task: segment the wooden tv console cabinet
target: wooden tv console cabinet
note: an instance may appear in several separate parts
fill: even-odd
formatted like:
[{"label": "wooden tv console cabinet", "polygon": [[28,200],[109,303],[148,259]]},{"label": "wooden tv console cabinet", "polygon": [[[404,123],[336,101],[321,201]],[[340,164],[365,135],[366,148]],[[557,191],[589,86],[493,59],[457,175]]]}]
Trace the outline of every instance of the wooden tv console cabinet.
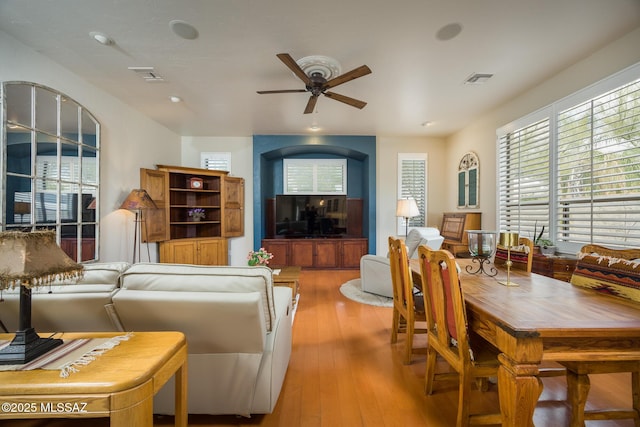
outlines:
[{"label": "wooden tv console cabinet", "polygon": [[344,237],[345,238],[275,238],[262,240],[262,246],[275,257],[270,261],[270,266],[296,266],[306,268],[345,269],[354,269],[360,267],[360,258],[368,252],[368,239]]}]

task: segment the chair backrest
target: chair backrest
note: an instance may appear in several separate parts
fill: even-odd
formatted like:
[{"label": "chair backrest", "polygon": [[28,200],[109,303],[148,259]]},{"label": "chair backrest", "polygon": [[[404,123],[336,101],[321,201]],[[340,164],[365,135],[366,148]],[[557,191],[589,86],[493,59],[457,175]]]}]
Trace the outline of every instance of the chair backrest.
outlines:
[{"label": "chair backrest", "polygon": [[626,249],[613,249],[602,246],[590,244],[583,246],[578,255],[578,260],[571,278],[571,284],[578,286],[640,302],[640,248]]},{"label": "chair backrest", "polygon": [[469,340],[467,329],[467,320],[464,300],[454,257],[448,250],[432,250],[426,246],[422,245],[418,248],[423,292],[429,332],[429,340],[436,339],[438,351],[452,365],[471,362],[471,356]]},{"label": "chair backrest", "polygon": [[418,258],[417,250],[418,246],[423,244],[428,246],[434,250],[439,250],[444,240],[444,237],[440,235],[439,229],[432,227],[416,227],[410,229],[408,235],[406,236],[405,243],[407,251],[407,258]]},{"label": "chair backrest", "polygon": [[[531,240],[524,237],[519,237],[519,245],[516,247],[511,247],[510,252],[510,258],[512,262],[512,269],[522,270],[530,273],[532,269],[533,253],[533,244]],[[494,260],[494,265],[503,265],[506,263],[509,253],[508,248],[498,245],[497,244]]]},{"label": "chair backrest", "polygon": [[414,310],[413,284],[409,264],[406,247],[402,240],[389,237],[389,246],[390,268],[394,292],[394,306],[400,310],[407,319],[413,318]]}]

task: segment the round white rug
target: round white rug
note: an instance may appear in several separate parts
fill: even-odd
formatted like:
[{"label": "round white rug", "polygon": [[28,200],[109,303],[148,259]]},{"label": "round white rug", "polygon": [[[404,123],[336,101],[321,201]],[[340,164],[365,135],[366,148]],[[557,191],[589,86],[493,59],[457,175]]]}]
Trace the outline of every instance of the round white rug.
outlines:
[{"label": "round white rug", "polygon": [[388,307],[393,307],[393,299],[362,291],[361,286],[361,279],[357,278],[349,281],[341,285],[340,292],[347,298],[360,303],[377,306]]}]

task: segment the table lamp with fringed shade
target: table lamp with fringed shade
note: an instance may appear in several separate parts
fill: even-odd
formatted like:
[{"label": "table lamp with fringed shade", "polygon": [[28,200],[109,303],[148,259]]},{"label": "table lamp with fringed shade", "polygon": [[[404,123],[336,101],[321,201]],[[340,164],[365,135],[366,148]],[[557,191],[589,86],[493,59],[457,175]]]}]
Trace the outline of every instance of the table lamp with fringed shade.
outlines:
[{"label": "table lamp with fringed shade", "polygon": [[31,288],[47,285],[59,280],[78,279],[82,276],[83,267],[70,259],[56,243],[56,234],[52,231],[36,231],[31,233],[15,232],[0,232],[0,291],[16,287],[20,287],[20,311],[19,326],[14,338],[10,344],[0,349],[0,364],[24,364],[44,354],[62,344],[62,340],[51,338],[40,338],[31,325]]},{"label": "table lamp with fringed shade", "polygon": [[138,254],[138,261],[140,261],[140,241],[142,237],[141,228],[141,224],[145,222],[143,215],[143,211],[147,209],[157,209],[157,206],[145,189],[133,189],[121,205],[120,208],[135,212],[134,228],[133,264],[136,262],[136,251]]},{"label": "table lamp with fringed shade", "polygon": [[511,247],[519,245],[519,237],[518,233],[508,232],[501,232],[499,236],[499,244],[502,246],[507,248],[507,260],[505,264],[507,268],[507,280],[499,282],[501,284],[507,286],[519,286],[518,284],[511,282],[510,277],[510,270],[512,263],[510,256],[510,251]]},{"label": "table lamp with fringed shade", "polygon": [[411,218],[419,215],[420,213],[419,209],[416,202],[414,198],[409,198],[405,199],[399,199],[397,202],[396,217],[404,217],[406,226],[405,229],[405,237],[408,233],[409,218]]}]

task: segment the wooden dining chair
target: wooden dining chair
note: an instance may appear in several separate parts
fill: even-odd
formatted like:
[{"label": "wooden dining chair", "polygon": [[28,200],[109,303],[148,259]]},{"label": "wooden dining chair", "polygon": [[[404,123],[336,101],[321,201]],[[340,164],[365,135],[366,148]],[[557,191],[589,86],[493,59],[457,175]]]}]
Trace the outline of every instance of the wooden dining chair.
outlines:
[{"label": "wooden dining chair", "polygon": [[[635,427],[640,427],[640,348],[636,360],[615,360],[615,354],[611,355],[612,360],[604,361],[579,361],[561,362],[567,369],[567,393],[572,415],[571,427],[583,427],[586,420],[633,419]],[[640,249],[613,249],[597,245],[585,245],[579,253],[576,268],[571,279],[572,285],[586,288],[594,292],[602,292],[607,294],[640,302]],[[610,408],[585,410],[590,388],[590,375],[594,374],[631,372],[631,408]]]},{"label": "wooden dining chair", "polygon": [[[519,246],[510,248],[510,258],[512,262],[511,268],[528,272],[531,272],[532,268],[533,254],[533,242],[529,239],[524,237],[520,237],[518,242]],[[496,252],[494,258],[494,266],[503,265],[506,263],[508,256],[508,248],[498,245],[496,248]]]},{"label": "wooden dining chair", "polygon": [[425,378],[425,393],[432,394],[435,380],[450,379],[451,374],[436,374],[436,358],[439,354],[457,373],[459,388],[457,422],[458,427],[474,424],[501,424],[501,414],[470,414],[471,387],[476,378],[496,377],[500,364],[497,358],[499,351],[479,336],[473,335],[473,346],[468,332],[465,304],[454,257],[448,250],[433,251],[422,244],[418,249],[419,254],[423,292],[427,319],[428,336],[427,341],[427,360]]},{"label": "wooden dining chair", "polygon": [[398,333],[405,333],[406,335],[403,363],[410,365],[413,353],[424,353],[427,349],[414,349],[413,344],[414,334],[419,333],[427,333],[426,328],[416,328],[416,322],[426,322],[426,317],[424,307],[424,300],[421,298],[414,298],[414,288],[410,270],[406,247],[402,240],[389,237],[388,241],[390,258],[390,268],[393,287],[393,311],[391,343],[396,343],[398,338]]}]

